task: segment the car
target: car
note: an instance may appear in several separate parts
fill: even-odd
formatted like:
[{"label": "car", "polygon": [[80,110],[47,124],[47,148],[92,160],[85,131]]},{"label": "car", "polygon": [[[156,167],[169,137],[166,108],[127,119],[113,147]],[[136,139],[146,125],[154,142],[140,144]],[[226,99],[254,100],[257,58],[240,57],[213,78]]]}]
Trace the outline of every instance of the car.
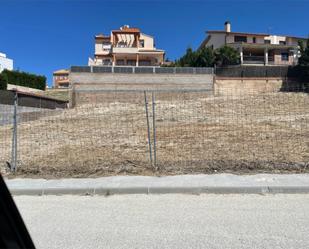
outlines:
[{"label": "car", "polygon": [[16,249],[27,248],[35,248],[35,246],[26,227],[20,214],[10,193],[3,178],[0,173],[0,249],[12,248]]}]

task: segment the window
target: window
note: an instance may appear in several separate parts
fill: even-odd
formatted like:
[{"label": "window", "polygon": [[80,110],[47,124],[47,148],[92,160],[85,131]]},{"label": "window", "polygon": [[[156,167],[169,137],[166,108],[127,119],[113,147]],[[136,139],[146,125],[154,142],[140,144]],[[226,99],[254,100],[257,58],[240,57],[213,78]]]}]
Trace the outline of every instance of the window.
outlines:
[{"label": "window", "polygon": [[103,51],[107,51],[111,49],[111,43],[109,42],[104,42],[103,41],[102,46]]},{"label": "window", "polygon": [[139,45],[140,47],[144,47],[144,40],[143,39],[139,41]]},{"label": "window", "polygon": [[253,37],[253,43],[256,43],[256,37]]},{"label": "window", "polygon": [[289,54],[285,52],[283,53],[281,53],[281,61],[289,61]]},{"label": "window", "polygon": [[140,66],[151,66],[151,61],[149,60],[140,60],[139,63]]},{"label": "window", "polygon": [[267,39],[265,39],[264,42],[266,44],[271,44],[271,41]]},{"label": "window", "polygon": [[234,38],[234,42],[247,42],[247,37],[245,36],[235,36]]},{"label": "window", "polygon": [[134,66],[136,66],[136,60],[127,60],[127,65]]},{"label": "window", "polygon": [[125,61],[122,59],[118,60],[116,62],[117,65],[125,65]]},{"label": "window", "polygon": [[111,65],[111,60],[109,59],[103,59],[102,62],[103,65]]},{"label": "window", "polygon": [[62,88],[68,88],[69,87],[69,83],[59,83],[59,87]]},{"label": "window", "polygon": [[128,47],[126,42],[125,41],[121,41],[117,43],[117,47],[123,48],[124,47]]},{"label": "window", "polygon": [[279,44],[282,45],[286,45],[286,41],[279,41]]}]

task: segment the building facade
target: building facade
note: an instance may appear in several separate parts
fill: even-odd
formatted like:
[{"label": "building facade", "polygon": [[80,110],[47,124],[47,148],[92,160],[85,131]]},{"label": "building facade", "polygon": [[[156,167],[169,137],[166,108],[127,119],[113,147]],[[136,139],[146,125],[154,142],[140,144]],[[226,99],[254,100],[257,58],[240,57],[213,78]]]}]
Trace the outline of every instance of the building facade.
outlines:
[{"label": "building facade", "polygon": [[202,43],[200,47],[207,47],[209,46],[215,49],[225,45],[235,48],[239,52],[241,64],[250,65],[295,65],[298,63],[299,53],[299,49],[298,42],[301,41],[306,42],[305,38],[289,36],[273,35],[265,33],[254,33],[236,32],[232,32],[230,22],[225,22],[224,30],[214,30],[206,31],[207,35],[206,39]]},{"label": "building facade", "polygon": [[7,58],[6,54],[2,53],[0,53],[0,73],[5,69],[9,70],[13,70],[13,60],[8,58]]},{"label": "building facade", "polygon": [[141,33],[140,29],[136,28],[130,28],[127,24],[118,30],[112,30],[110,35],[108,36],[101,34],[95,36],[95,51],[94,58],[89,58],[88,66],[96,65],[117,66],[160,66],[164,61],[164,56],[165,54],[164,50],[156,49],[154,42],[154,38],[152,36]]},{"label": "building facade", "polygon": [[58,70],[54,72],[53,73],[53,87],[56,88],[68,88],[70,84],[69,83],[69,70],[63,69],[59,70]]}]

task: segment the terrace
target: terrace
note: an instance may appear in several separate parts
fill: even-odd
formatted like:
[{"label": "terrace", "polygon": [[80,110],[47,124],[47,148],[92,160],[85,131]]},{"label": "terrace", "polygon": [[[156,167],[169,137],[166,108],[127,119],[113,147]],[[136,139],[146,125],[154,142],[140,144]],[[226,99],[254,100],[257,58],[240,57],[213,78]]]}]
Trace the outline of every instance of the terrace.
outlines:
[{"label": "terrace", "polygon": [[258,65],[292,65],[297,63],[296,55],[298,48],[294,45],[272,44],[259,44],[247,43],[237,42],[235,43],[228,43],[228,45],[238,50],[240,54],[241,64]]}]

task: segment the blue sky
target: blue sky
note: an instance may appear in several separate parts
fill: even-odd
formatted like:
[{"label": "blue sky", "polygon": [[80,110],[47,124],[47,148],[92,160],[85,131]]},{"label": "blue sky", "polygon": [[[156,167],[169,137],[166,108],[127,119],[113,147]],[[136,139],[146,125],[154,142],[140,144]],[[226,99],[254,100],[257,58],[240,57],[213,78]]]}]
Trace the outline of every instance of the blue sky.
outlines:
[{"label": "blue sky", "polygon": [[170,59],[175,59],[182,55],[188,46],[196,48],[205,37],[205,29],[222,29],[225,21],[230,19],[233,31],[262,32],[267,32],[307,37],[309,33],[309,1],[303,0],[271,0],[267,1],[259,0],[216,0],[203,1],[175,0],[155,0],[151,1],[141,0],[129,1],[109,0],[79,0],[0,0],[1,17],[0,22],[0,50],[13,59],[15,69],[44,75],[48,77],[48,84],[52,82],[52,71],[62,68],[67,68],[73,65],[87,65],[89,55],[93,57],[94,47],[94,35],[98,33],[109,33],[111,29],[116,29],[125,24],[141,28],[142,32],[155,36],[157,48],[166,49],[166,56]]}]

